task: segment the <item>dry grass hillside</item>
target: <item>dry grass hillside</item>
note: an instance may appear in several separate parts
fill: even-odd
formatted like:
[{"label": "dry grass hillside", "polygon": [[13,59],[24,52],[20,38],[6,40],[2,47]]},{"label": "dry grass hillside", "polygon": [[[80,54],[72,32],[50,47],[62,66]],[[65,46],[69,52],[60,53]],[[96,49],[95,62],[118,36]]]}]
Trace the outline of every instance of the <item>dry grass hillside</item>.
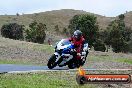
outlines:
[{"label": "dry grass hillside", "polygon": [[[46,65],[47,63],[47,61],[51,55],[52,55],[54,51],[54,47],[49,46],[51,45],[44,44],[40,44],[28,42],[16,40],[0,37],[0,64],[3,63],[8,63],[25,64],[29,64]],[[119,53],[107,52],[91,51],[90,49],[90,52],[87,59],[88,59],[84,67],[95,68],[117,68],[132,69],[132,54],[130,53],[125,54],[123,53]]]},{"label": "dry grass hillside", "polygon": [[132,10],[131,12],[127,12],[125,15],[125,22],[129,27],[130,25],[132,29]]},{"label": "dry grass hillside", "polygon": [[[92,14],[94,13],[85,12],[87,11],[77,10],[68,9],[65,9],[61,10],[56,10],[44,12],[31,14],[24,14],[19,16],[13,15],[1,15],[0,18],[0,28],[3,24],[11,22],[16,22],[20,24],[27,25],[33,21],[34,20],[38,21],[39,22],[45,23],[47,25],[48,29],[49,30],[53,30],[55,25],[59,25],[60,30],[62,30],[63,27],[67,27],[69,23],[69,21],[74,15],[81,14]],[[97,18],[100,28],[105,29],[110,22],[116,18],[114,17],[107,17],[95,14],[93,15],[97,16]],[[126,13],[125,14],[126,18],[125,20],[126,24],[132,26],[132,12],[128,12]]]},{"label": "dry grass hillside", "polygon": [[[21,24],[26,25],[24,26],[28,26],[28,24],[35,20],[39,22],[45,23],[46,24],[48,29],[47,30],[51,33],[49,34],[54,34],[55,36],[56,32],[54,30],[55,25],[58,25],[59,26],[59,30],[62,31],[62,30],[65,26],[67,28],[69,24],[69,20],[75,15],[80,14],[92,14],[94,13],[85,12],[87,11],[77,10],[67,9],[64,9],[60,10],[56,10],[44,12],[31,14],[25,14],[17,16],[15,15],[0,15],[0,28],[3,24],[15,22]],[[109,23],[113,20],[117,18],[118,17],[107,17],[95,14],[94,14],[97,18],[97,19],[99,26],[101,29],[105,29]],[[127,25],[132,27],[132,12],[126,12],[125,15],[126,18],[125,19],[126,26]]]}]

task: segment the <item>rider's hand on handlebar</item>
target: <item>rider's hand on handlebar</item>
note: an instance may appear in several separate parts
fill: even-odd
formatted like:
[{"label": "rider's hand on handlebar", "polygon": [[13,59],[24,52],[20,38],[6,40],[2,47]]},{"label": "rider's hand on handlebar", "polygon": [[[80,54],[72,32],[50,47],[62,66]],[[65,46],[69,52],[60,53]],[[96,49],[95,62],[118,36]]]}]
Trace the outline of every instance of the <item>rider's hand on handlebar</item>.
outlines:
[{"label": "rider's hand on handlebar", "polygon": [[76,52],[76,50],[75,49],[71,49],[72,52]]},{"label": "rider's hand on handlebar", "polygon": [[81,56],[81,54],[79,53],[76,54],[79,56]]}]

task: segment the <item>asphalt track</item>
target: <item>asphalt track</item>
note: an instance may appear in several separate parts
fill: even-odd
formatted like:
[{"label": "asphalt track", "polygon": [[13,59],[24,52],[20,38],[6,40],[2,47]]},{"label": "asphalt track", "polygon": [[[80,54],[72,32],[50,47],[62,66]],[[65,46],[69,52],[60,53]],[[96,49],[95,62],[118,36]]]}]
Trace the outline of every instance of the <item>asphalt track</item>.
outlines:
[{"label": "asphalt track", "polygon": [[[0,73],[8,73],[21,72],[27,72],[40,71],[59,71],[63,70],[61,71],[66,70],[79,70],[77,69],[69,69],[67,66],[63,67],[58,67],[58,66],[53,69],[48,69],[48,67],[46,66],[39,66],[27,65],[23,65],[9,64],[0,64]],[[127,70],[132,71],[132,69],[99,69],[87,68],[83,68],[86,70],[97,70],[95,71],[100,70],[125,70],[123,71]]]},{"label": "asphalt track", "polygon": [[[26,65],[22,65],[8,64],[0,64],[0,73],[6,72],[19,71],[33,71],[37,70],[35,71],[42,70],[50,70],[52,69],[48,69],[48,67],[46,66],[40,66]],[[59,66],[56,67],[53,69],[52,70],[64,70],[68,70],[68,67],[57,67]]]}]

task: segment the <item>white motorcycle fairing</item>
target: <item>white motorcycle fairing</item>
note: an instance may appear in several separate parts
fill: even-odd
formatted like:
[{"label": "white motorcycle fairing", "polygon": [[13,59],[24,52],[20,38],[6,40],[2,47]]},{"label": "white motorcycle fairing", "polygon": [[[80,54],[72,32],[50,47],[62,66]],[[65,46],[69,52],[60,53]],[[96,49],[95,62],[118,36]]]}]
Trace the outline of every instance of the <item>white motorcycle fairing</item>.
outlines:
[{"label": "white motorcycle fairing", "polygon": [[[76,55],[71,52],[77,52],[73,50],[75,50],[75,46],[68,40],[67,39],[63,39],[57,43],[56,44],[55,48],[55,52],[50,58],[47,65],[49,69],[51,69],[58,65],[58,66],[62,67],[60,66],[64,66],[68,65],[68,67],[72,69],[79,66],[76,66],[79,64],[75,64],[75,62],[71,59],[73,59],[73,55]],[[82,65],[85,63],[87,55],[88,55],[88,43],[85,43],[83,47],[83,50],[81,54],[81,58],[83,62],[82,61],[83,64]]]}]

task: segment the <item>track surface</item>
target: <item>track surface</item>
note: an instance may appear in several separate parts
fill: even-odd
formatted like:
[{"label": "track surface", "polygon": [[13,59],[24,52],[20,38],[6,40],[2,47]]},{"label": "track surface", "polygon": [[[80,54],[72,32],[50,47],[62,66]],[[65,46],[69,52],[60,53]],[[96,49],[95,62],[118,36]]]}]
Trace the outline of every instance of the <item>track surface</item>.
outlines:
[{"label": "track surface", "polygon": [[[51,70],[47,68],[49,67],[45,66],[38,66],[26,65],[22,65],[8,64],[0,64],[0,73],[6,72],[17,71],[25,71],[38,70]],[[68,68],[66,67],[56,67],[52,70],[68,70]]]},{"label": "track surface", "polygon": [[[0,73],[13,72],[18,72],[16,71],[21,72],[25,71],[23,72],[28,71],[28,72],[35,71],[41,71],[39,70],[44,71],[56,71],[59,70],[57,71],[64,70],[69,70],[69,68],[65,66],[66,67],[58,67],[58,66],[53,69],[48,69],[48,67],[46,66],[39,66],[27,65],[23,65],[9,64],[0,64]],[[129,71],[132,71],[132,69],[99,69],[87,68],[83,68],[86,70],[120,70],[124,71],[122,70],[127,71],[125,70]],[[77,69],[71,69],[74,70],[79,70]]]}]

